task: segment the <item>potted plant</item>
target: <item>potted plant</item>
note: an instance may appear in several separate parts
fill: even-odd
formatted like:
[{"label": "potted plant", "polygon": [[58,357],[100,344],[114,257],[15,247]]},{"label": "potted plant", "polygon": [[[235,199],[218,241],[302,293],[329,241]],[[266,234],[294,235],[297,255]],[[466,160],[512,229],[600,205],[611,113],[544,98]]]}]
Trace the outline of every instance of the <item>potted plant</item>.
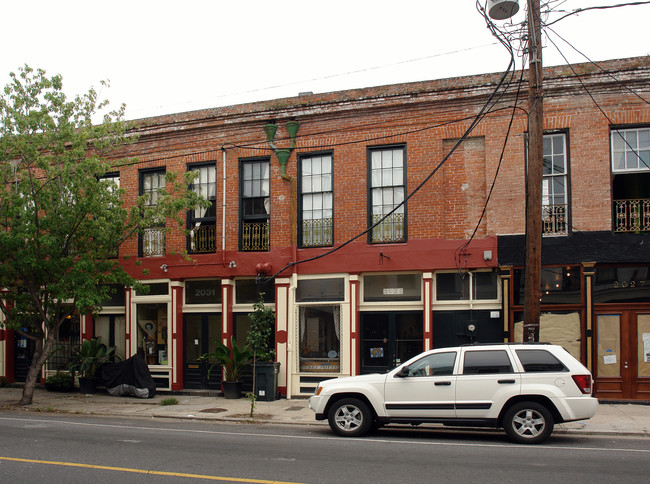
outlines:
[{"label": "potted plant", "polygon": [[277,394],[277,379],[280,363],[275,361],[275,352],[272,348],[276,317],[273,309],[265,306],[263,297],[265,293],[260,293],[258,301],[253,306],[254,310],[248,316],[251,323],[251,327],[247,336],[247,341],[253,352],[253,378],[254,398],[269,401],[275,401]]},{"label": "potted plant", "polygon": [[81,393],[91,394],[95,392],[97,383],[96,373],[99,367],[110,360],[114,353],[115,347],[108,347],[101,342],[101,337],[95,337],[91,339],[83,341],[79,348],[74,351],[69,364],[69,369],[71,373],[79,373],[79,384]]},{"label": "potted plant", "polygon": [[214,351],[200,356],[199,361],[211,363],[208,369],[208,379],[213,368],[216,366],[222,367],[224,372],[222,384],[222,388],[225,398],[232,399],[241,397],[241,388],[242,384],[240,380],[246,365],[252,357],[253,353],[248,344],[243,348],[239,348],[233,335],[231,338],[232,349],[219,340],[214,341],[216,346]]}]

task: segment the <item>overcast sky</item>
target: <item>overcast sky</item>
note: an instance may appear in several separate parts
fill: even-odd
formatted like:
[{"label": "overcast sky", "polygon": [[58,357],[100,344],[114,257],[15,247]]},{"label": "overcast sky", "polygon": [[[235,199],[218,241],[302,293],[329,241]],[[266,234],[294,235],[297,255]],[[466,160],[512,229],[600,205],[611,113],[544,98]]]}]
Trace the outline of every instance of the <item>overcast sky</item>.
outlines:
[{"label": "overcast sky", "polygon": [[[505,49],[496,43],[475,8],[475,0],[331,0],[327,1],[261,0],[170,0],[5,0],[0,7],[2,15],[0,69],[0,86],[7,84],[10,72],[25,64],[63,75],[66,91],[70,94],[82,93],[108,78],[112,87],[100,93],[114,105],[126,102],[128,119],[297,95],[304,91],[321,92],[501,71],[507,67],[509,57]],[[557,33],[594,61],[650,54],[648,27],[650,4],[584,12],[561,21],[552,27]],[[625,0],[549,0],[555,11],[549,21],[580,7],[625,3]],[[556,65],[565,63],[551,42],[545,41],[544,65]],[[582,62],[586,59],[557,37],[553,39],[571,62]],[[512,19],[516,24],[525,18],[525,0],[519,0],[521,11]]]}]

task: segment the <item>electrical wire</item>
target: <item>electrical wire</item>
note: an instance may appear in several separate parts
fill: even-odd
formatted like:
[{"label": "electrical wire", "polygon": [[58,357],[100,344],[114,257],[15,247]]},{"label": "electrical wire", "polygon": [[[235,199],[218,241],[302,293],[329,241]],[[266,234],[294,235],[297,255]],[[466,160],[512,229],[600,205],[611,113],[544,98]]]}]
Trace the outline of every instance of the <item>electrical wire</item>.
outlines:
[{"label": "electrical wire", "polygon": [[616,132],[628,147],[645,166],[650,169],[650,165],[644,160],[636,150],[636,148],[631,146],[627,140],[622,134],[613,121],[599,104],[589,89],[582,80],[581,76],[577,73],[564,54],[551,37],[547,35],[547,37],[565,61],[567,65],[592,101],[593,103],[610,124],[612,129]]},{"label": "electrical wire", "polygon": [[579,8],[549,23],[546,23],[545,26],[548,27],[566,18],[579,13],[588,11],[593,10],[601,10],[617,8],[622,7],[633,6],[637,6],[650,4],[650,1],[639,1],[635,2],[629,2],[620,4],[601,6],[596,6],[581,8]]},{"label": "electrical wire", "polygon": [[[355,236],[349,239],[338,246],[331,249],[320,255],[288,263],[281,269],[269,277],[258,277],[258,283],[264,283],[276,278],[286,270],[297,265],[320,259],[328,256],[347,246],[357,239],[367,234],[408,202],[415,194],[419,192],[446,162],[456,150],[488,113],[491,106],[494,107],[495,97],[499,92],[510,74],[512,83],[515,61],[513,50],[504,44],[511,54],[509,63],[507,69],[503,73],[499,82],[461,137],[457,141],[452,148],[435,167],[405,198],[402,202],[398,204],[391,210],[382,216],[377,222]],[[477,0],[477,8],[484,13],[486,19],[487,15],[480,5],[479,0]],[[503,92],[497,99],[496,102],[503,96]],[[503,43],[502,38],[496,37]]]}]

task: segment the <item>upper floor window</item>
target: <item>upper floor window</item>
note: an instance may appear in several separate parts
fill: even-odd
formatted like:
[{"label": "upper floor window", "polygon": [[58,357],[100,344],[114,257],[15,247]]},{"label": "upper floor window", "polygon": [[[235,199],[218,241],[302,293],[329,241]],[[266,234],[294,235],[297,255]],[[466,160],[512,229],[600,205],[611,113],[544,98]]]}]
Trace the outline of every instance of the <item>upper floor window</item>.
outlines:
[{"label": "upper floor window", "polygon": [[615,232],[650,232],[650,128],[623,129],[611,129],[612,176],[613,223]]},{"label": "upper floor window", "polygon": [[405,146],[388,148],[374,149],[369,150],[369,179],[370,183],[369,204],[369,225],[373,226],[394,209],[398,207],[394,212],[373,228],[369,236],[372,243],[404,242],[406,238],[406,208],[404,203],[406,190],[405,181],[406,177]]},{"label": "upper floor window", "polygon": [[198,173],[192,185],[191,189],[202,196],[210,202],[210,206],[206,208],[198,207],[192,210],[188,214],[189,235],[188,238],[188,249],[190,253],[208,253],[216,251],[216,170],[215,165],[211,165],[190,166],[190,171],[194,171]]},{"label": "upper floor window", "polygon": [[[140,195],[146,196],[146,205],[150,207],[157,205],[160,195],[160,190],[165,188],[165,169],[157,169],[155,170],[140,171]],[[158,225],[146,228],[140,240],[140,255],[144,257],[151,256],[160,256],[165,255],[165,241],[164,220]]]},{"label": "upper floor window", "polygon": [[640,128],[636,129],[612,129],[611,136],[612,166],[612,172],[637,171],[645,171],[650,170],[650,128]]},{"label": "upper floor window", "polygon": [[543,235],[566,235],[568,231],[568,194],[566,137],[564,133],[557,134],[543,135],[543,170],[542,203]]},{"label": "upper floor window", "polygon": [[326,155],[303,157],[300,161],[300,213],[301,217],[300,238],[302,247],[332,246],[333,240],[333,192],[332,155]]},{"label": "upper floor window", "polygon": [[241,179],[240,192],[241,201],[240,206],[240,250],[245,251],[265,251],[269,250],[270,194],[270,162],[267,158],[263,160],[247,160],[241,162],[240,179]]}]

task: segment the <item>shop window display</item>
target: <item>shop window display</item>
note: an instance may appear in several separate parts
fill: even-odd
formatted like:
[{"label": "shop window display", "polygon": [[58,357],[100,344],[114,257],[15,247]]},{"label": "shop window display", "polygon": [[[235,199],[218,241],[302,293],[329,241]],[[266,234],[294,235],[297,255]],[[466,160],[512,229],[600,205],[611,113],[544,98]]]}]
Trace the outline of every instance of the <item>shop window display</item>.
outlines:
[{"label": "shop window display", "polygon": [[168,365],[168,348],[167,344],[168,338],[168,329],[167,304],[138,304],[137,319],[138,326],[137,331],[138,353],[143,356],[148,365]]},{"label": "shop window display", "polygon": [[332,372],[336,373],[340,372],[340,306],[307,306],[300,308],[299,365],[300,371],[307,373]]}]

